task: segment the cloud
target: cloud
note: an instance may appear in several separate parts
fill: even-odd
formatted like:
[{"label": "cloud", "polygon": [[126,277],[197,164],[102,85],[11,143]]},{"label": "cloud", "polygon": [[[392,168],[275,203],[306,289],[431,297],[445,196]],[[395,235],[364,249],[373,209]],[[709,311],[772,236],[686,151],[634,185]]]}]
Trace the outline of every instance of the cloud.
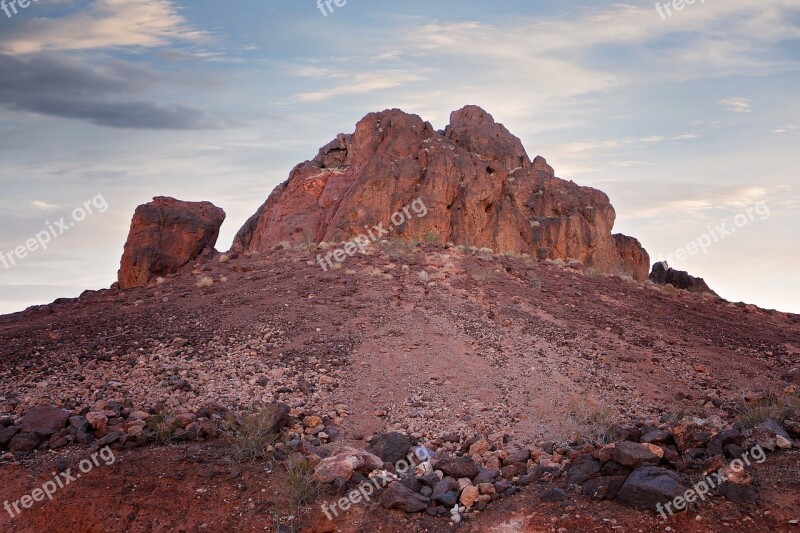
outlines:
[{"label": "cloud", "polygon": [[105,70],[90,67],[60,54],[41,53],[28,56],[24,60],[7,54],[0,54],[0,105],[10,110],[28,112],[57,117],[83,120],[95,125],[128,129],[181,130],[210,129],[221,127],[221,121],[192,106],[176,103],[150,102],[138,100],[135,94],[157,81],[159,76],[136,66],[125,67],[118,61]]},{"label": "cloud", "polygon": [[[363,94],[398,87],[412,82],[421,81],[425,78],[416,73],[393,70],[374,72],[365,72],[352,75],[346,82],[340,83],[322,90],[297,94],[297,100],[304,102],[317,102],[344,95]],[[308,69],[304,70],[300,69],[297,75],[308,76],[318,78],[322,77],[337,78],[346,77],[339,74],[331,74],[325,75],[324,69]]]},{"label": "cloud", "polygon": [[209,39],[208,34],[192,28],[170,0],[95,0],[78,12],[53,19],[38,17],[4,30],[0,40],[0,50],[13,53],[31,53],[52,50],[62,51],[102,49],[107,48],[136,47],[150,48],[162,46],[175,41],[197,42]]},{"label": "cloud", "polygon": [[724,106],[727,111],[739,113],[751,113],[751,100],[741,97],[732,97],[720,100],[720,103]]},{"label": "cloud", "polygon": [[32,201],[31,205],[37,209],[44,210],[50,210],[58,208],[58,206],[53,204],[50,204],[44,201],[39,200],[36,200]]},{"label": "cloud", "polygon": [[773,129],[773,133],[779,134],[786,133],[793,130],[797,130],[798,129],[798,125],[794,124],[788,124],[786,125],[778,128],[774,130]]}]

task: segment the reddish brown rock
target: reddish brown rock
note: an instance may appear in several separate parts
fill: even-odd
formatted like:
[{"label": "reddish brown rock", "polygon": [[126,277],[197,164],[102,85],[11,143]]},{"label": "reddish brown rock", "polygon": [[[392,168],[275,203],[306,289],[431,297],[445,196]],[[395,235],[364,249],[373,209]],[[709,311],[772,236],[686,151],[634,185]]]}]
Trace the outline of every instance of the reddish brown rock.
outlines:
[{"label": "reddish brown rock", "polygon": [[135,212],[121,262],[118,279],[121,288],[124,289],[146,285],[153,278],[159,275],[173,273],[197,257],[206,249],[212,249],[216,242],[221,225],[225,218],[224,211],[208,202],[186,202],[167,197],[155,197],[153,202],[139,206]]},{"label": "reddish brown rock", "polygon": [[451,114],[451,124],[441,133],[419,117],[394,109],[368,115],[358,123],[352,136],[342,134],[320,150],[315,159],[299,164],[238,233],[233,249],[267,251],[280,242],[338,242],[366,232],[365,227],[382,223],[388,228],[391,215],[419,198],[427,209],[423,217],[414,212],[408,221],[391,231],[393,236],[487,247],[499,252],[526,252],[541,258],[572,258],[604,272],[629,274],[638,280],[646,279],[649,260],[637,240],[611,236],[616,213],[603,192],[554,177],[554,171],[541,156],[531,162],[520,141],[481,108],[468,106]]}]

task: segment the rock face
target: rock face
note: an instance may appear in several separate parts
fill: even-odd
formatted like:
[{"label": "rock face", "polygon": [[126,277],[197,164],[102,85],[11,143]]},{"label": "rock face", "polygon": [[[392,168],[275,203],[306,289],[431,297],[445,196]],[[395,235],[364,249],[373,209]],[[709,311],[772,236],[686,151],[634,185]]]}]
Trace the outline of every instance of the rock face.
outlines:
[{"label": "rock face", "polygon": [[364,226],[390,225],[391,216],[419,198],[424,202],[425,214],[415,213],[392,231],[392,235],[407,238],[487,247],[499,252],[525,252],[541,259],[575,259],[604,272],[628,274],[641,281],[646,279],[650,259],[637,240],[611,234],[616,214],[605,193],[558,178],[542,156],[531,161],[519,140],[481,108],[468,106],[451,114],[450,125],[440,132],[419,117],[394,109],[368,115],[357,124],[355,134],[342,134],[320,150],[315,159],[299,164],[241,229],[234,240],[233,250],[268,250],[280,242],[337,242],[367,233]]},{"label": "rock face", "polygon": [[684,271],[680,271],[670,268],[665,260],[654,264],[651,272],[649,278],[652,282],[663,285],[672,285],[677,288],[687,290],[692,292],[717,294],[709,288],[704,279],[695,277],[690,275]]},{"label": "rock face", "polygon": [[173,273],[197,257],[206,249],[212,249],[216,242],[221,225],[225,218],[224,211],[208,202],[186,202],[167,197],[157,197],[150,203],[141,205],[137,208],[133,217],[118,276],[120,287],[124,289],[146,285],[153,278],[159,275]]}]

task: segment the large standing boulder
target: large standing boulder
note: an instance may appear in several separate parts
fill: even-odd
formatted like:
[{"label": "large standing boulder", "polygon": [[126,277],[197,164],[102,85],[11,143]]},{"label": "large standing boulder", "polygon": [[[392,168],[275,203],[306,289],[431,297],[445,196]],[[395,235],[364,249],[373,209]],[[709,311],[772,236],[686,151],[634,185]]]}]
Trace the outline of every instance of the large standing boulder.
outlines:
[{"label": "large standing boulder", "polygon": [[156,276],[173,273],[197,257],[206,249],[213,249],[219,234],[220,228],[225,218],[225,211],[208,202],[186,202],[167,197],[155,197],[152,202],[138,206],[132,220],[129,234],[124,250],[118,275],[119,286],[123,289],[144,286]]},{"label": "large standing boulder", "polygon": [[[604,192],[559,179],[543,157],[529,158],[520,140],[478,106],[468,106],[452,113],[446,130],[438,131],[419,117],[396,109],[369,114],[357,124],[355,134],[341,134],[321,149],[316,157],[295,167],[286,182],[274,189],[269,198],[246,223],[234,239],[233,249],[267,251],[281,242],[338,242],[366,233],[365,226],[392,226],[392,236],[487,247],[499,252],[525,252],[542,259],[575,259],[586,265],[608,273],[631,275],[639,281],[645,281],[650,258],[636,240],[611,235],[616,213]],[[406,207],[407,213],[393,223],[391,217]],[[413,211],[407,208],[416,200],[422,200]]]}]

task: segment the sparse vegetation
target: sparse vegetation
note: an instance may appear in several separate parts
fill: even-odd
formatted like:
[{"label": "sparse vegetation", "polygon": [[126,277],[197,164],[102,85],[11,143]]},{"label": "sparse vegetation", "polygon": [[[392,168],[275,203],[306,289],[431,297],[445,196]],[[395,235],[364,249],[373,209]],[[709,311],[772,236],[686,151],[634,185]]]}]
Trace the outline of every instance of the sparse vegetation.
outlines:
[{"label": "sparse vegetation", "polygon": [[748,428],[756,426],[770,418],[780,424],[789,419],[794,420],[800,418],[800,395],[795,389],[785,392],[769,391],[760,399],[748,401],[743,397],[738,401],[736,406],[737,418],[742,425]]},{"label": "sparse vegetation", "polygon": [[316,245],[313,231],[309,228],[304,228],[302,235],[302,246],[305,251],[311,253],[316,247]]},{"label": "sparse vegetation", "polygon": [[429,244],[435,244],[440,242],[441,238],[438,232],[431,230],[427,231],[424,236],[424,241]]},{"label": "sparse vegetation", "polygon": [[307,457],[300,460],[294,461],[288,460],[283,463],[287,473],[286,483],[287,482],[288,493],[298,505],[304,505],[310,503],[319,494],[319,486],[313,479],[313,468]]},{"label": "sparse vegetation", "polygon": [[220,263],[228,263],[226,262],[230,261],[230,256],[223,254],[224,255],[220,255],[219,260]]},{"label": "sparse vegetation", "polygon": [[230,417],[222,422],[219,429],[223,432],[234,450],[235,459],[239,461],[252,461],[267,457],[269,448],[278,439],[278,434],[272,431],[271,422],[275,411],[273,406],[262,408],[251,414],[238,417]]},{"label": "sparse vegetation", "polygon": [[206,288],[213,286],[214,282],[213,278],[209,276],[203,276],[197,281],[196,286],[201,289]]},{"label": "sparse vegetation", "polygon": [[163,445],[169,444],[173,442],[177,433],[178,428],[176,422],[172,409],[168,407],[163,407],[150,417],[147,422],[149,429],[153,432],[156,443]]},{"label": "sparse vegetation", "polygon": [[614,422],[614,416],[612,410],[605,404],[590,397],[585,393],[572,398],[569,404],[569,415],[575,426],[578,437],[588,442],[592,442],[604,444],[610,442],[610,429]]}]

